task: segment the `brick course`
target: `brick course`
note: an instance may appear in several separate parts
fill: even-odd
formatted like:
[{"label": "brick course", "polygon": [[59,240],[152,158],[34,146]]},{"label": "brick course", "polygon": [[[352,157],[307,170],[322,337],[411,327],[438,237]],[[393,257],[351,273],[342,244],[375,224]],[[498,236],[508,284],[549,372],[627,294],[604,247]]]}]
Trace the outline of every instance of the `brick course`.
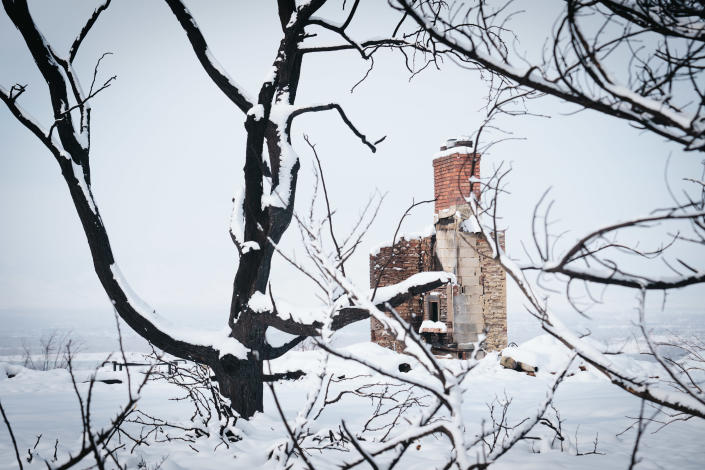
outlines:
[{"label": "brick course", "polygon": [[[408,239],[402,238],[392,247],[384,247],[375,255],[370,255],[370,287],[373,289],[381,272],[379,286],[381,287],[401,282],[416,273],[433,270],[433,237],[429,237]],[[398,314],[417,331],[423,320],[424,305],[422,296],[418,296],[403,303],[395,308]],[[383,346],[400,351],[404,349],[403,344],[395,339],[390,333],[385,331],[380,322],[372,317],[371,322],[371,340]],[[389,264],[382,270],[388,260]]]},{"label": "brick course", "polygon": [[[454,206],[464,205],[466,203],[465,199],[470,193],[470,185],[469,178],[473,175],[478,178],[480,177],[480,154],[467,154],[455,153],[450,155],[437,158],[433,161],[434,177],[435,212],[437,213],[444,209],[448,209]],[[473,190],[478,198],[480,197],[480,184],[476,183],[473,186]],[[475,167],[473,173],[473,157],[475,161]]]}]

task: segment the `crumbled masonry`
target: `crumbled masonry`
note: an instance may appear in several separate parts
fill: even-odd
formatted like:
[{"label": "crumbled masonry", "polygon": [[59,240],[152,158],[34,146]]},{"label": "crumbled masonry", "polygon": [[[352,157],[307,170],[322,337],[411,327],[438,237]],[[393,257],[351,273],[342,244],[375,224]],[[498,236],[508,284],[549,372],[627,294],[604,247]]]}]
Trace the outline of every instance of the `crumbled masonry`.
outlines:
[{"label": "crumbled masonry", "polygon": [[[436,354],[449,354],[461,358],[468,357],[482,334],[486,334],[484,349],[488,351],[501,350],[507,346],[506,277],[504,270],[491,256],[490,246],[476,227],[467,199],[473,193],[478,199],[480,195],[480,156],[472,151],[472,142],[461,139],[451,139],[433,159],[435,208],[434,213],[434,229],[417,235],[402,235],[393,246],[381,246],[370,253],[370,285],[373,290],[379,277],[379,287],[398,283],[417,273],[429,271],[445,271],[456,275],[458,284],[445,286],[415,297],[396,307],[397,313],[415,329],[432,347]],[[373,318],[371,322],[371,341],[394,350],[403,351],[405,346]],[[504,248],[505,233],[498,233],[500,244]]]}]

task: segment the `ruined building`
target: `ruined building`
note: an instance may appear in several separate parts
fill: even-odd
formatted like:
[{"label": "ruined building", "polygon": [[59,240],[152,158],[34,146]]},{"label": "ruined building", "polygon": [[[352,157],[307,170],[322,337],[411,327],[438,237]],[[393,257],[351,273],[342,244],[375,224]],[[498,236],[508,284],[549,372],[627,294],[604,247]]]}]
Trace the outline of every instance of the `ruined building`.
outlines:
[{"label": "ruined building", "polygon": [[[396,311],[419,332],[438,354],[448,353],[461,358],[466,356],[481,333],[486,332],[485,350],[496,350],[506,347],[507,339],[506,304],[506,276],[501,267],[492,259],[490,246],[476,227],[466,199],[472,189],[479,198],[480,156],[474,153],[471,141],[451,139],[435,156],[433,163],[435,206],[432,229],[423,234],[401,236],[393,246],[386,246],[373,250],[370,256],[370,284],[373,289],[379,278],[379,287],[400,282],[414,274],[425,271],[445,271],[457,275],[457,285],[447,285],[411,299],[398,306]],[[379,320],[371,319],[371,340],[379,344],[396,350],[403,350],[403,345],[381,326]],[[499,233],[500,245],[504,247],[504,233]]]}]

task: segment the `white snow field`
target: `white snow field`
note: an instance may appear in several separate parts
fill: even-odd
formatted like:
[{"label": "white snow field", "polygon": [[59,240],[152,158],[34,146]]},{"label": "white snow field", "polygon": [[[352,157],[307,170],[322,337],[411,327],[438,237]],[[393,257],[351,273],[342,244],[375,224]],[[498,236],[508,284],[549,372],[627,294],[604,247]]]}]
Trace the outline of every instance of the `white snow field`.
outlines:
[{"label": "white snow field", "polygon": [[[574,361],[569,375],[559,387],[553,403],[562,420],[563,442],[554,439],[554,432],[541,423],[492,467],[499,469],[543,469],[547,468],[624,469],[629,468],[636,431],[635,426],[618,436],[639,417],[640,401],[613,385],[597,371]],[[18,358],[5,356],[0,364],[0,398],[12,425],[25,468],[46,468],[45,458],[51,465],[57,438],[57,464],[64,461],[81,446],[81,418],[68,371],[61,369],[39,372],[11,364],[6,360]],[[131,441],[122,440],[126,446],[119,451],[121,462],[133,468],[194,469],[239,468],[277,468],[281,463],[269,458],[276,446],[287,442],[287,434],[274,404],[271,392],[265,387],[265,411],[249,421],[239,420],[235,426],[242,439],[226,448],[217,437],[217,422],[211,428],[211,437],[202,437],[194,443],[160,439],[133,449]],[[509,398],[511,403],[508,409],[510,426],[533,414],[568,358],[568,350],[546,335],[535,337],[507,351],[540,367],[535,377],[500,367],[498,353],[490,353],[469,373],[464,383],[463,405],[466,433],[476,435],[489,423],[489,406]],[[653,422],[647,428],[637,455],[639,469],[661,468],[702,469],[705,461],[705,421],[694,418],[673,423],[655,433],[659,425]],[[311,463],[319,469],[336,468],[361,457],[349,443],[342,449],[337,445],[321,451],[313,449],[331,444],[329,436],[338,437],[342,419],[354,434],[359,434],[375,408],[369,398],[346,394],[338,401],[326,407],[310,429],[314,435],[305,441]],[[316,384],[323,354],[320,350],[294,351],[271,363],[272,372],[300,369],[309,374],[299,380],[276,382],[275,391],[291,426]],[[188,424],[194,408],[188,402],[169,399],[182,395],[176,386],[163,382],[151,382],[143,389],[137,407],[146,413],[176,423]],[[91,412],[95,430],[106,425],[127,399],[125,371],[113,372],[110,364],[98,369],[97,379],[121,379],[123,384],[96,383]],[[428,436],[405,453],[398,467],[404,470],[442,468],[448,460],[450,447],[445,436]],[[331,384],[329,401],[345,387],[350,390],[364,384],[393,382],[358,365],[330,356],[327,369],[337,377],[352,378],[361,374],[366,376]],[[364,341],[351,342],[349,337],[337,343],[340,349],[389,367],[404,362],[412,364],[410,375],[421,377],[419,367],[408,357]],[[78,354],[76,375],[80,391],[85,395],[94,364],[101,362],[105,355],[98,353]],[[18,467],[7,430],[3,424],[0,430],[0,470]],[[392,433],[404,431],[406,420],[420,413],[420,408],[414,407],[407,410]],[[366,431],[363,446],[384,435],[385,431]],[[445,359],[441,363],[448,368],[462,368],[464,361]],[[388,422],[394,417],[390,414],[371,423],[373,428]],[[140,380],[142,367],[134,367],[131,374],[133,382]],[[655,368],[654,363],[644,360],[638,363],[643,368]],[[88,457],[77,468],[87,468],[94,462]],[[556,424],[555,411],[550,409],[546,416]],[[293,468],[306,468],[301,460],[296,460]],[[131,353],[129,360],[140,361],[139,353]],[[651,416],[654,410],[647,405],[645,416]],[[388,460],[381,456],[378,463],[383,464]],[[166,431],[173,436],[179,436],[178,432]],[[364,463],[357,468],[370,468]]]}]

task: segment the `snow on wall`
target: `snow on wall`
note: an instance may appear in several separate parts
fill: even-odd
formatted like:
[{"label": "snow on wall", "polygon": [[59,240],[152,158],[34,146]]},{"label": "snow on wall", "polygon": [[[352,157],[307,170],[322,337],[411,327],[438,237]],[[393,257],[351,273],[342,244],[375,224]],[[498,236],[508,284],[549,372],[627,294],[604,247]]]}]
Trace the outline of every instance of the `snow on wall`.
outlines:
[{"label": "snow on wall", "polygon": [[464,146],[459,146],[450,148],[438,152],[433,155],[433,159],[438,158],[445,157],[457,154],[467,155],[468,154],[472,155],[474,151],[472,147]]},{"label": "snow on wall", "polygon": [[[420,231],[415,231],[405,232],[398,235],[398,239],[397,243],[401,243],[403,239],[407,241],[416,240],[420,240],[424,238],[432,236],[436,234],[435,226],[432,224]],[[391,242],[384,242],[373,246],[370,250],[370,256],[375,257],[379,255],[380,251],[384,248],[391,247]]]},{"label": "snow on wall", "polygon": [[[380,247],[378,254],[370,257],[370,285],[373,289],[379,279],[380,287],[375,298],[375,304],[383,297],[389,297],[396,288],[391,286],[407,281],[411,278],[420,279],[422,275],[434,269],[433,258],[433,248],[431,236],[409,239],[402,239],[393,247]],[[423,319],[424,306],[421,296],[417,296],[402,303],[395,308],[398,314],[417,331]],[[371,340],[385,347],[403,351],[404,346],[385,330],[381,322],[374,318],[371,321]],[[382,272],[382,267],[390,260],[386,269]]]},{"label": "snow on wall", "polygon": [[442,333],[447,333],[447,327],[445,323],[438,321],[424,320],[421,325],[419,329],[419,333],[427,332]]}]

